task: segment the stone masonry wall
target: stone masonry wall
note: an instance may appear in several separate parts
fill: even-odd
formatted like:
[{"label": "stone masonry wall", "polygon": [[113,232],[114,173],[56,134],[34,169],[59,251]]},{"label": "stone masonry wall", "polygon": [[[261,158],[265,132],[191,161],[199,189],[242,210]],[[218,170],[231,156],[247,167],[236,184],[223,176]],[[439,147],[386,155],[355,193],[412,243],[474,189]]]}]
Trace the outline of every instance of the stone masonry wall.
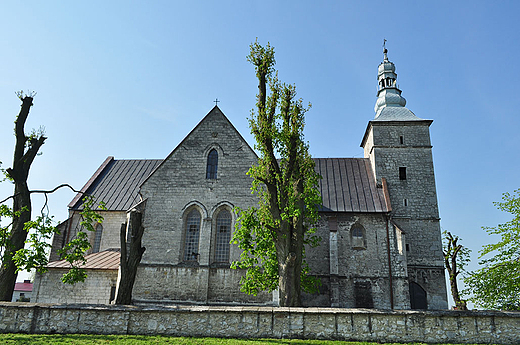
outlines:
[{"label": "stone masonry wall", "polygon": [[[103,229],[100,246],[100,252],[111,248],[120,248],[120,232],[121,224],[126,222],[127,216],[125,211],[103,211],[97,210],[98,213],[102,215],[104,219],[102,223]],[[62,245],[74,239],[79,230],[82,229],[81,223],[81,217],[78,211],[73,211],[71,214],[70,224],[65,224],[59,228],[60,232],[54,234],[51,252],[50,254],[49,261],[58,261],[59,257],[58,250],[62,248]],[[91,232],[88,232],[88,238],[92,247],[93,247],[95,239],[95,231]],[[88,254],[92,254],[92,248],[85,253]],[[96,229],[96,223],[93,228]]]},{"label": "stone masonry wall", "polygon": [[162,303],[183,302],[207,304],[208,303],[249,303],[272,304],[272,295],[263,291],[256,296],[246,294],[240,291],[238,283],[244,271],[227,268],[193,267],[177,267],[170,265],[140,265],[138,271],[139,279],[134,286],[134,291],[139,291],[139,294],[133,296],[135,302],[158,302]]},{"label": "stone masonry wall", "polygon": [[60,278],[67,271],[63,269],[51,269],[43,275],[37,272],[33,286],[33,302],[56,303],[78,303],[101,304],[106,304],[110,303],[110,296],[112,288],[116,286],[117,276],[117,270],[88,270],[88,275],[85,281],[72,285],[63,283]]},{"label": "stone masonry wall", "polygon": [[321,339],[407,343],[412,342],[442,343],[517,344],[520,337],[520,313],[475,311],[476,312],[444,311],[431,312],[319,308],[227,307],[193,306],[149,307],[129,306],[53,305],[0,302],[0,332],[4,333],[115,334],[163,335],[176,336],[250,338],[288,338]]}]

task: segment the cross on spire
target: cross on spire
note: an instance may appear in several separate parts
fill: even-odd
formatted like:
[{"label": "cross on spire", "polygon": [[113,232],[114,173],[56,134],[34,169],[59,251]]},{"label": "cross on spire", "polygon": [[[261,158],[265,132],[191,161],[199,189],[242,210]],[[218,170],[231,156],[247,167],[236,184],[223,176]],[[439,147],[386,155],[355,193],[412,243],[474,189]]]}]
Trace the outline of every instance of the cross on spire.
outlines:
[{"label": "cross on spire", "polygon": [[385,62],[388,61],[387,52],[388,52],[386,48],[386,44],[387,40],[385,38],[383,41],[383,48],[384,60]]},{"label": "cross on spire", "polygon": [[215,102],[216,107],[218,104],[216,103],[220,102],[217,97],[213,102]]}]

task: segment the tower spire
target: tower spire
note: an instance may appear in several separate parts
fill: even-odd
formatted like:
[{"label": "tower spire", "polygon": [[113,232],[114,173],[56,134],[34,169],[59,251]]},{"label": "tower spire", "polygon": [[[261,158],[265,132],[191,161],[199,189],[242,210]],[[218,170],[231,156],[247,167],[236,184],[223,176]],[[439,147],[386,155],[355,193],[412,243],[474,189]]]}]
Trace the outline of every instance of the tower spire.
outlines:
[{"label": "tower spire", "polygon": [[395,65],[388,58],[386,44],[386,39],[383,40],[383,60],[378,67],[378,91],[377,96],[378,98],[374,109],[376,113],[375,118],[378,118],[382,110],[386,107],[403,107],[407,104],[405,98],[401,96],[401,91],[397,85],[397,75],[395,72]]}]

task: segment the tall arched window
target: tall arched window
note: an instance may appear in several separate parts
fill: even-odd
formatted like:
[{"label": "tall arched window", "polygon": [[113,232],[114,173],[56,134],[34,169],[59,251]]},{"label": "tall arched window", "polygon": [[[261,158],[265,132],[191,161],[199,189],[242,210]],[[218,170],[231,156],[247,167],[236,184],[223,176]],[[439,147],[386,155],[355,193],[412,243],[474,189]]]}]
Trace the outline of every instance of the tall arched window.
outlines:
[{"label": "tall arched window", "polygon": [[186,218],[185,225],[185,236],[184,259],[186,261],[198,261],[199,252],[198,254],[199,247],[199,242],[200,228],[201,218],[200,214],[196,209],[192,209]]},{"label": "tall arched window", "polygon": [[96,228],[94,241],[93,248],[92,252],[95,253],[99,252],[100,248],[101,239],[102,237],[103,227],[101,224],[97,224]]},{"label": "tall arched window", "polygon": [[213,149],[208,153],[207,164],[206,179],[217,179],[218,156],[218,154],[217,150]]},{"label": "tall arched window", "polygon": [[229,262],[230,243],[231,235],[231,222],[232,220],[230,212],[226,210],[223,210],[218,213],[216,221],[215,251],[215,262]]}]

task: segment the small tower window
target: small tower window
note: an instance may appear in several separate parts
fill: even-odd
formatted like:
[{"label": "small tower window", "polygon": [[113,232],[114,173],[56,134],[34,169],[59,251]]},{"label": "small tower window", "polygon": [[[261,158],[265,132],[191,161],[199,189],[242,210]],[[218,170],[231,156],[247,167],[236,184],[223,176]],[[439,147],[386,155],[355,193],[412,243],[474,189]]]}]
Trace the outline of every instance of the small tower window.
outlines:
[{"label": "small tower window", "polygon": [[406,180],[407,178],[407,176],[406,167],[399,167],[399,179],[402,180]]},{"label": "small tower window", "polygon": [[207,162],[207,166],[206,179],[217,179],[218,156],[218,152],[214,149],[212,149],[208,155]]},{"label": "small tower window", "polygon": [[403,200],[403,204],[405,207],[408,206],[408,201],[409,200],[405,199]]},{"label": "small tower window", "polygon": [[404,143],[404,137],[402,136],[400,136],[399,139],[400,144],[403,145]]}]

